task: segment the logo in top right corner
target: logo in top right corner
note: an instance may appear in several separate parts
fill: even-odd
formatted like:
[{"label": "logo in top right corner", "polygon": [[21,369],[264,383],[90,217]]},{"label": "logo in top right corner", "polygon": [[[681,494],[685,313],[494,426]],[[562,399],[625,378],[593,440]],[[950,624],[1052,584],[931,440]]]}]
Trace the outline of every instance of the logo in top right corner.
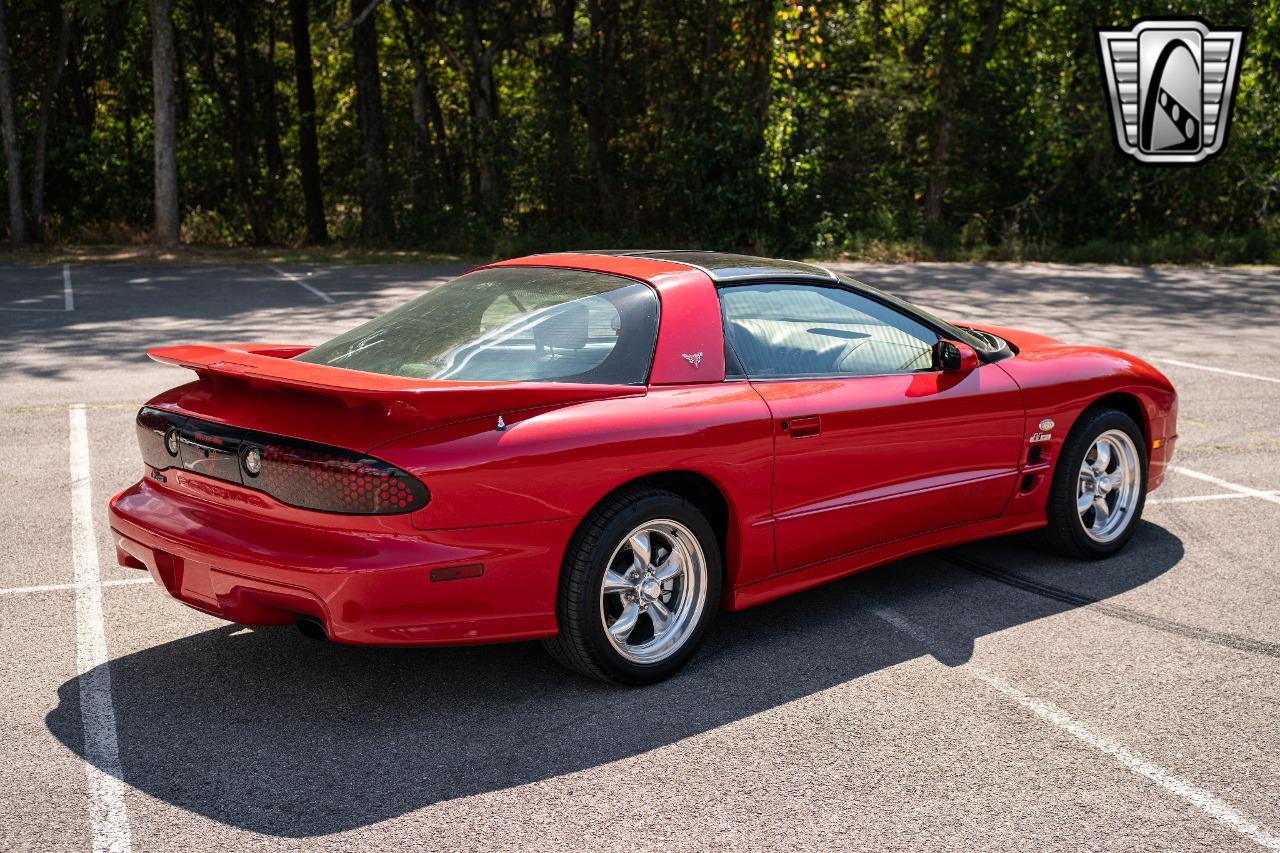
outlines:
[{"label": "logo in top right corner", "polygon": [[1140,162],[1150,164],[1185,165],[1199,163],[1221,152],[1226,142],[1232,104],[1237,86],[1245,29],[1212,29],[1197,18],[1143,19],[1130,28],[1099,28],[1096,32],[1116,142],[1121,151]]}]

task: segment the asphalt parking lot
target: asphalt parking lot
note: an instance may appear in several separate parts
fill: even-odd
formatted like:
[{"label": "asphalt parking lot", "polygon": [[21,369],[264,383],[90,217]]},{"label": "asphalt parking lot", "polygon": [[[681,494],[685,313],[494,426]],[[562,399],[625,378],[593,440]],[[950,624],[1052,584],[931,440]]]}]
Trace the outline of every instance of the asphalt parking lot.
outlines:
[{"label": "asphalt parking lot", "polygon": [[0,850],[258,849],[675,850],[796,848],[1046,850],[1280,850],[1280,273],[1275,269],[1147,269],[1114,267],[918,265],[849,267],[854,274],[954,319],[980,319],[1136,352],[1167,372],[1181,392],[1177,470],[1151,499],[1135,539],[1121,556],[1088,565],[1048,557],[1014,538],[909,559],[719,621],[704,651],[677,677],[652,689],[626,690],[590,683],[556,667],[536,644],[436,650],[357,649],[309,642],[290,628],[249,629],[224,623],[174,603],[139,573],[116,565],[104,514],[108,496],[136,479],[140,466],[131,422],[140,402],[190,375],[146,360],[147,346],[209,340],[319,341],[459,271],[441,267],[0,266],[0,483],[5,503],[0,553],[1,720]]}]

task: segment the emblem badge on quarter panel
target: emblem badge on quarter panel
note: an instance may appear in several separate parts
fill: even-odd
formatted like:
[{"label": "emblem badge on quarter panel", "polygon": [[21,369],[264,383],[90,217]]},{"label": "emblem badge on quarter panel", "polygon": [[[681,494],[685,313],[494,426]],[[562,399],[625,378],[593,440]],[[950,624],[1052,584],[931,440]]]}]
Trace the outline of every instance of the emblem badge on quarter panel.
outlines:
[{"label": "emblem badge on quarter panel", "polygon": [[682,357],[688,362],[696,368],[699,367],[703,357],[703,351],[691,354],[682,354]]}]

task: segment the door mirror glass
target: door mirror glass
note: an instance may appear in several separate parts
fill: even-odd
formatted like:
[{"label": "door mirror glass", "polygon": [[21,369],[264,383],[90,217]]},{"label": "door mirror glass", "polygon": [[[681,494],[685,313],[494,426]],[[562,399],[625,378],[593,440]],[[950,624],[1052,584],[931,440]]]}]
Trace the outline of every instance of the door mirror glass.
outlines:
[{"label": "door mirror glass", "polygon": [[950,372],[955,371],[965,371],[975,369],[980,363],[976,351],[966,343],[943,339],[935,345],[935,362],[939,370]]}]

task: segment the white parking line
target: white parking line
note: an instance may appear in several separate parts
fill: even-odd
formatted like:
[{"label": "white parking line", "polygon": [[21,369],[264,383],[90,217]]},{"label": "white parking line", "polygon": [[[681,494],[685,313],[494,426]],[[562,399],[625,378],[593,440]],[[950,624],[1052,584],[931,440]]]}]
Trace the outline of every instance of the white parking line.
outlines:
[{"label": "white parking line", "polygon": [[69,454],[73,559],[76,596],[76,639],[78,678],[84,739],[84,755],[89,787],[92,846],[95,852],[127,853],[131,847],[131,834],[123,791],[122,773],[103,616],[100,569],[94,528],[86,411],[84,406],[76,404],[69,411],[70,431]]},{"label": "white parking line", "polygon": [[[1019,690],[1000,677],[974,666],[968,664],[955,668],[989,685],[1019,705],[1097,751],[1109,756],[1129,770],[1148,779],[1207,814],[1225,826],[1247,837],[1264,848],[1280,851],[1280,836],[1254,823],[1246,816],[1213,794],[1175,776],[1164,768],[1140,756],[1108,737],[1093,731],[1050,702],[1033,697]],[[872,610],[879,618],[926,646],[932,645],[927,633],[923,628],[895,611],[885,607],[877,607]]]},{"label": "white parking line", "polygon": [[[1241,493],[1214,493],[1216,494],[1184,496],[1169,498],[1156,498],[1147,500],[1145,505],[1182,503],[1232,499],[1240,499],[1257,497],[1257,495]],[[1280,492],[1271,491],[1264,494],[1275,495],[1280,495]]]},{"label": "white parking line", "polygon": [[327,294],[312,285],[301,278],[285,271],[274,265],[269,265],[269,268],[285,279],[297,284],[307,290],[319,297],[327,303],[333,304],[335,300]]},{"label": "white parking line", "polygon": [[[22,587],[0,588],[0,596],[30,594],[55,591],[77,590],[82,587],[76,583],[40,585]],[[145,577],[117,579],[100,582],[100,587],[107,588],[150,583],[152,579],[149,575]]]},{"label": "white parking line", "polygon": [[71,279],[69,263],[64,263],[62,271],[63,275],[65,311],[74,311],[74,298]]},{"label": "white parking line", "polygon": [[1162,767],[1140,756],[1113,740],[1091,730],[1052,703],[1029,696],[997,676],[972,667],[972,674],[1028,710],[1098,751],[1110,756],[1128,769],[1151,780],[1164,789],[1188,802],[1231,829],[1249,838],[1262,847],[1272,850],[1280,850],[1280,837],[1257,825],[1227,803],[1209,792],[1177,777]]},{"label": "white parking line", "polygon": [[1280,383],[1280,378],[1272,377],[1197,364],[1168,358],[1153,358],[1151,360],[1183,367],[1240,377],[1276,383]]},{"label": "white parking line", "polygon": [[1274,503],[1280,504],[1280,496],[1271,491],[1260,490],[1227,481],[1214,476],[1182,467],[1170,465],[1167,470],[1217,485],[1243,496],[1253,497]]}]

